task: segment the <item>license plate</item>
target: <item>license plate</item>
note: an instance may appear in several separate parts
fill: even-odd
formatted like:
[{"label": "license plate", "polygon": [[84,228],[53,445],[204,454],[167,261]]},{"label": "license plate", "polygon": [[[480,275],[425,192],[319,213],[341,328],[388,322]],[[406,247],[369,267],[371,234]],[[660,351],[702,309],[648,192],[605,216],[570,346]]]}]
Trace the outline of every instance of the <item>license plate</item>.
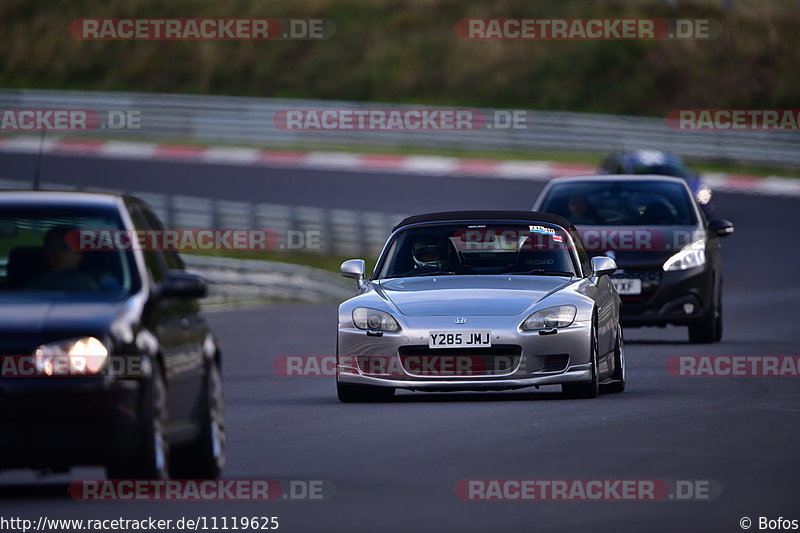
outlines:
[{"label": "license plate", "polygon": [[486,347],[491,347],[491,331],[432,331],[429,335],[429,348]]},{"label": "license plate", "polygon": [[639,295],[642,291],[642,284],[640,279],[611,279],[614,285],[618,294],[623,295]]}]

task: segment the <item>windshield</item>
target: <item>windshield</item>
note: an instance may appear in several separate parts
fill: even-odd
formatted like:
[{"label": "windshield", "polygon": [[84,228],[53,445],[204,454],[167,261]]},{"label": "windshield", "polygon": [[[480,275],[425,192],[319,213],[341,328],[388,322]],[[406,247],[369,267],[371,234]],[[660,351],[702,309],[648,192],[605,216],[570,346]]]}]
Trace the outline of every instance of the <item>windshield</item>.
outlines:
[{"label": "windshield", "polygon": [[574,276],[575,272],[567,235],[563,229],[552,225],[540,223],[523,224],[480,224],[438,225],[410,228],[399,233],[392,242],[377,272],[377,278],[389,278],[438,275],[481,275],[488,274],[553,275]]},{"label": "windshield", "polygon": [[0,291],[63,291],[90,296],[113,296],[130,292],[137,280],[134,275],[133,262],[130,252],[119,250],[81,250],[79,242],[75,237],[82,230],[114,230],[123,229],[115,211],[79,208],[35,208],[29,209],[0,209]]},{"label": "windshield", "polygon": [[671,182],[639,181],[630,179],[615,181],[579,181],[556,184],[550,189],[539,210],[560,215],[566,218],[576,225],[693,225],[697,222],[692,200],[682,184]]}]

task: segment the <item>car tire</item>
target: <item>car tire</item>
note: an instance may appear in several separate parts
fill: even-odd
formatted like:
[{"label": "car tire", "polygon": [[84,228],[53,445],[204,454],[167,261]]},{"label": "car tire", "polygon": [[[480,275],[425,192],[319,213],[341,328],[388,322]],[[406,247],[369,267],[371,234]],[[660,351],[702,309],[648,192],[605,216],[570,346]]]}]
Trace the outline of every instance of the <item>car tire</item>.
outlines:
[{"label": "car tire", "polygon": [[721,285],[720,288],[720,294],[717,299],[717,317],[715,325],[715,329],[714,342],[718,342],[721,341],[723,334],[723,311],[721,293]]},{"label": "car tire", "polygon": [[145,382],[143,403],[140,418],[139,441],[136,453],[131,460],[115,462],[106,466],[107,477],[111,479],[168,479],[170,451],[166,432],[168,427],[167,390],[166,382],[160,364],[157,359],[153,361],[152,376],[150,380]]},{"label": "car tire", "polygon": [[693,323],[690,323],[688,329],[690,343],[701,344],[707,344],[719,341],[722,337],[722,312],[721,297],[718,293],[715,297],[714,306],[699,319]]},{"label": "car tire", "polygon": [[201,431],[199,437],[191,443],[175,449],[173,455],[172,476],[176,478],[207,479],[214,479],[220,476],[226,460],[226,440],[224,410],[224,399],[222,378],[218,363],[212,362],[206,375],[203,390],[203,401],[201,407]]},{"label": "car tire", "polygon": [[601,386],[603,392],[614,393],[620,393],[624,391],[626,386],[626,372],[624,352],[624,341],[621,326],[618,326],[617,336],[614,353],[614,371],[611,376],[612,382]]},{"label": "car tire", "polygon": [[337,392],[340,402],[347,403],[383,402],[391,400],[395,393],[395,389],[390,387],[379,387],[364,385],[342,383],[337,378]]},{"label": "car tire", "polygon": [[568,396],[574,398],[582,398],[586,399],[595,398],[599,395],[599,383],[598,360],[597,352],[598,350],[598,331],[596,318],[592,321],[591,335],[590,352],[591,374],[590,380],[586,383],[568,383],[562,384],[562,392]]}]

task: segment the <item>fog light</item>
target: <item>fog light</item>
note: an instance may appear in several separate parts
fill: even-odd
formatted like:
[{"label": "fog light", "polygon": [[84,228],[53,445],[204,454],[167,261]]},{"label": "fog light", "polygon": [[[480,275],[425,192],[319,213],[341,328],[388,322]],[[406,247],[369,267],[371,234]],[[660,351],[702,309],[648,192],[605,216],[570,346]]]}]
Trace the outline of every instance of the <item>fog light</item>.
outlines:
[{"label": "fog light", "polygon": [[683,304],[683,310],[685,314],[690,315],[694,312],[695,308],[694,304],[690,302],[688,302]]}]

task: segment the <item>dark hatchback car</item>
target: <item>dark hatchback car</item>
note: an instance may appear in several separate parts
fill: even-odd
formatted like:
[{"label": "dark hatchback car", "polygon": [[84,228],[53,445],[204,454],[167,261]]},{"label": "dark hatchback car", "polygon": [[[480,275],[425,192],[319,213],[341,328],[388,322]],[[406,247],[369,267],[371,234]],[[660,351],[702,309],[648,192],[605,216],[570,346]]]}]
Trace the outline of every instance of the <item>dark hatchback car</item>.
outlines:
[{"label": "dark hatchback car", "polygon": [[205,280],[185,271],[178,253],[137,249],[85,250],[68,244],[68,236],[79,230],[139,232],[164,229],[148,206],[134,197],[74,192],[15,192],[0,192],[0,388],[0,469],[29,468],[46,471],[63,471],[78,465],[103,465],[111,478],[217,477],[225,462],[225,440],[219,347],[199,309],[198,298],[206,294]]},{"label": "dark hatchback car", "polygon": [[584,248],[590,257],[604,255],[614,258],[620,269],[611,277],[622,300],[622,326],[664,326],[669,324],[688,326],[690,343],[709,343],[722,340],[722,293],[723,275],[718,239],[734,232],[733,223],[723,219],[707,220],[683,179],[658,176],[588,176],[556,179],[547,184],[536,201],[533,210],[558,214],[570,220],[581,234]]}]

